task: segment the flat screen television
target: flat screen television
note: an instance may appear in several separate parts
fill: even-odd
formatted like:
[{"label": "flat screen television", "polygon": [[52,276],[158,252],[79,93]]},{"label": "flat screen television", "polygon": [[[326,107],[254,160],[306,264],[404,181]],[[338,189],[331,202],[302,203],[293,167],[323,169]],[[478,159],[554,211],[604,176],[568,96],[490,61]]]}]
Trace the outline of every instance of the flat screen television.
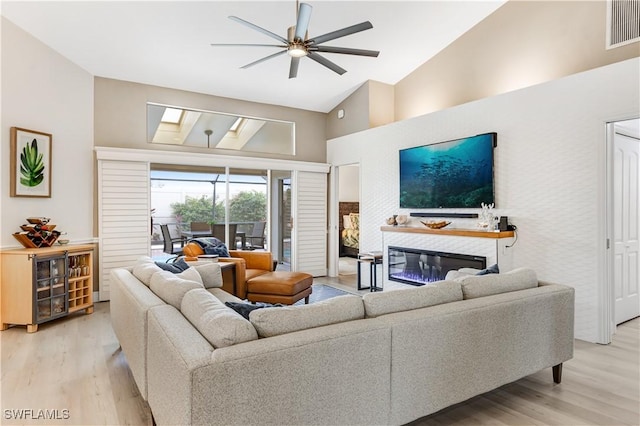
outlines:
[{"label": "flat screen television", "polygon": [[399,151],[400,193],[400,208],[480,208],[482,203],[494,203],[494,177],[493,168],[494,148],[497,143],[497,133],[486,133],[470,137],[404,149]]}]

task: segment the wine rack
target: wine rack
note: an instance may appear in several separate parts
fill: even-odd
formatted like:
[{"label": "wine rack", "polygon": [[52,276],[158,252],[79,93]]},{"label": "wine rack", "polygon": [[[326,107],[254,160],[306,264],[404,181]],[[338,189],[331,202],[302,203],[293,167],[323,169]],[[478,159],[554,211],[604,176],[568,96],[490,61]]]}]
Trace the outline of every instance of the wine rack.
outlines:
[{"label": "wine rack", "polygon": [[68,291],[68,302],[69,312],[73,312],[86,308],[92,304],[92,272],[91,257],[90,253],[69,254],[68,277],[69,286]]}]

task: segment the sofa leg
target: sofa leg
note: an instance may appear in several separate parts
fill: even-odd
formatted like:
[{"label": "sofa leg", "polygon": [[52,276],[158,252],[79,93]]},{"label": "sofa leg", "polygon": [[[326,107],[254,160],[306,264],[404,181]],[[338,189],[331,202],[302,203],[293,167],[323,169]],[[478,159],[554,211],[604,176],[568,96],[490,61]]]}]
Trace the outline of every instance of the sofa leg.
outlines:
[{"label": "sofa leg", "polygon": [[305,304],[309,304],[309,296],[306,296],[305,299]]},{"label": "sofa leg", "polygon": [[554,384],[555,383],[557,383],[557,384],[561,383],[562,369],[562,363],[559,364],[552,367]]}]

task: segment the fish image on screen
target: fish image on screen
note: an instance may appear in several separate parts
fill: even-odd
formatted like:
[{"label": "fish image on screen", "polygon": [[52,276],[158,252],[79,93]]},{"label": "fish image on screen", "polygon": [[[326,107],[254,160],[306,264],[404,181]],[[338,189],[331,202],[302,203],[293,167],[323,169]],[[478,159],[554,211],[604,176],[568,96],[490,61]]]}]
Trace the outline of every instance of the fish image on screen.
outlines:
[{"label": "fish image on screen", "polygon": [[489,204],[494,202],[494,181],[493,160],[497,137],[497,133],[487,133],[470,137],[404,149],[399,151],[400,169],[400,208],[479,208],[482,203]]}]

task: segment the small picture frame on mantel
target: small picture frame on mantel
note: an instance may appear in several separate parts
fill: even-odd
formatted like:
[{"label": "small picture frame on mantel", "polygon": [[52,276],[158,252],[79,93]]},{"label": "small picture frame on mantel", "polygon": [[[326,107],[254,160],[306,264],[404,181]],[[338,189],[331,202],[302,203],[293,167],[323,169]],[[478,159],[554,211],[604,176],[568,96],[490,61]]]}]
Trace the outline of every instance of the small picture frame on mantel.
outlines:
[{"label": "small picture frame on mantel", "polygon": [[36,197],[51,198],[52,159],[52,135],[47,133],[15,127],[11,127],[10,170],[10,197]]}]

